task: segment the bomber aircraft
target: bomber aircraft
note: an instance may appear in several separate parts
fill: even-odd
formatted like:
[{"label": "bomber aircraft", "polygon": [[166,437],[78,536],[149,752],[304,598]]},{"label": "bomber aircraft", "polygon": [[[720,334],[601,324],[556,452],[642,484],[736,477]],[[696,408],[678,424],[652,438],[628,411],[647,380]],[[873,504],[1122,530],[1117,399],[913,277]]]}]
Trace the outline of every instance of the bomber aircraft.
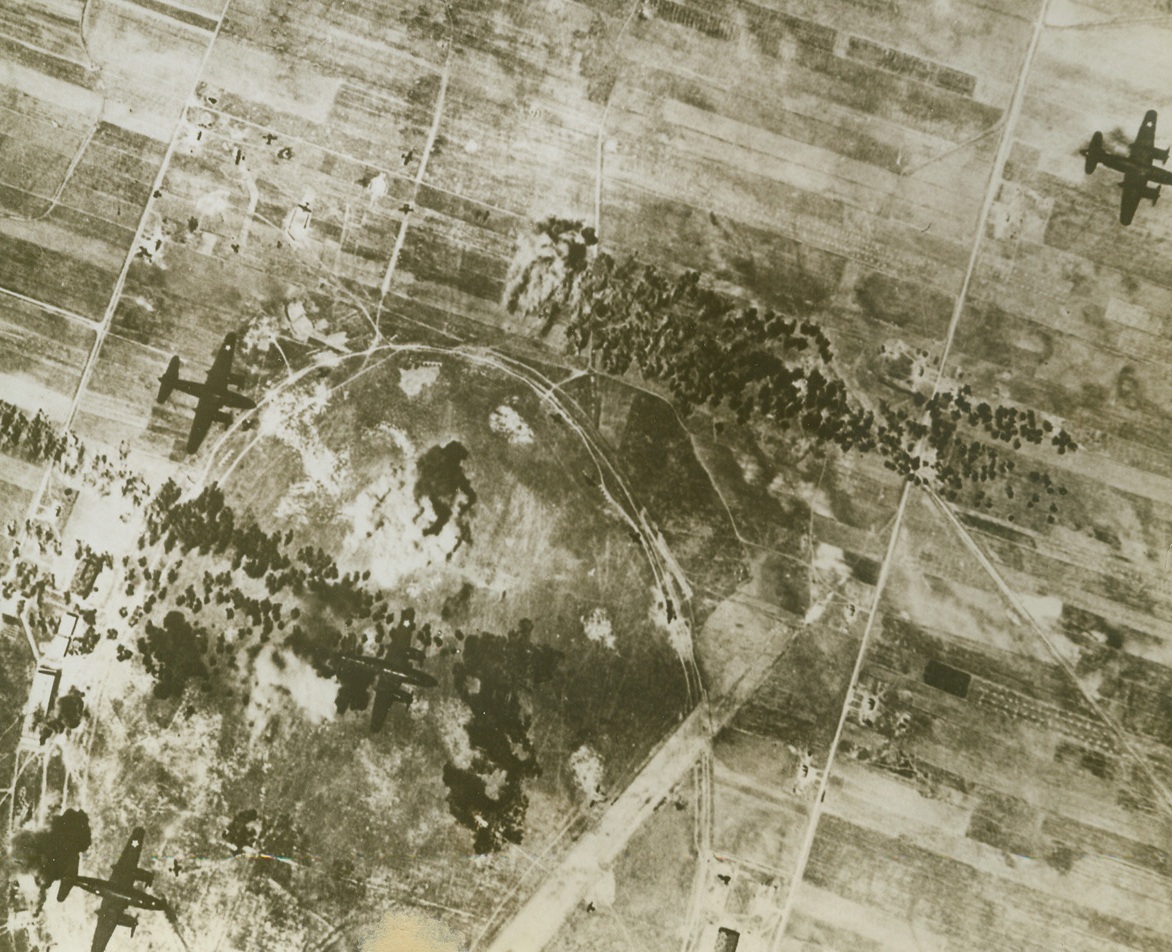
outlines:
[{"label": "bomber aircraft", "polygon": [[231,424],[232,416],[220,409],[225,406],[248,410],[256,407],[255,401],[230,389],[229,385],[238,381],[231,375],[231,366],[236,347],[237,334],[230,333],[225,338],[203,383],[183,380],[179,377],[180,358],[175,355],[161,378],[157,401],[161,403],[165,402],[173,390],[197,396],[198,401],[192,426],[186,446],[186,453],[196,452],[213,422]]},{"label": "bomber aircraft", "polygon": [[102,900],[90,952],[104,952],[117,926],[129,927],[132,937],[139,920],[125,911],[128,907],[164,911],[168,908],[165,900],[138,888],[139,881],[148,886],[153,882],[153,873],[138,867],[145,831],[141,826],[133,830],[129,840],[113,869],[109,880],[77,875],[78,856],[74,856],[72,873],[62,878],[57,897],[59,902],[64,900],[74,886],[101,896]]},{"label": "bomber aircraft", "polygon": [[1154,166],[1155,160],[1165,164],[1169,156],[1169,149],[1157,149],[1154,144],[1157,115],[1156,110],[1148,110],[1126,157],[1103,150],[1103,133],[1096,130],[1087,148],[1079,151],[1085,158],[1085,173],[1092,174],[1100,163],[1109,168],[1123,173],[1120,220],[1123,225],[1130,224],[1141,199],[1148,199],[1155,206],[1162,184],[1172,184],[1172,171]]},{"label": "bomber aircraft", "polygon": [[397,701],[410,705],[414,697],[412,693],[404,689],[404,685],[426,688],[433,687],[438,683],[434,677],[413,666],[413,662],[422,660],[424,653],[410,644],[412,632],[409,622],[392,629],[391,642],[384,656],[365,654],[359,651],[338,652],[337,657],[340,663],[376,672],[377,676],[372,710],[371,725],[372,734],[379,732],[385,722],[392,704]]}]

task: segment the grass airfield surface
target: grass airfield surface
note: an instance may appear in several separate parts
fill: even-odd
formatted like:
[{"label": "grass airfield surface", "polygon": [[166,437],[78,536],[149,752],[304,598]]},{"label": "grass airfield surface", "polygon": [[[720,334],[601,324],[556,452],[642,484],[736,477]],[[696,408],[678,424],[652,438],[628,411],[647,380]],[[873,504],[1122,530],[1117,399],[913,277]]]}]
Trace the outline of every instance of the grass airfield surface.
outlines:
[{"label": "grass airfield surface", "polygon": [[[256,430],[237,434],[224,448],[226,502],[238,513],[252,513],[263,530],[292,531],[291,551],[306,543],[339,554],[339,569],[368,576],[372,586],[430,623],[447,647],[431,646],[425,668],[441,681],[406,709],[396,705],[382,735],[370,736],[368,707],[340,717],[333,708],[338,685],[286,647],[261,647],[210,603],[191,618],[228,635],[230,646],[210,693],[190,687],[186,702],[149,697],[150,679],[113,659],[114,643],[101,642],[85,687],[110,699],[116,716],[96,728],[89,752],[88,790],[131,790],[91,817],[104,825],[128,810],[149,810],[165,830],[165,845],[187,866],[170,891],[199,898],[175,903],[185,930],[211,930],[226,903],[252,905],[267,922],[283,888],[301,897],[276,925],[260,929],[248,914],[223,922],[225,940],[247,948],[257,941],[320,941],[322,920],[354,937],[403,902],[438,911],[464,935],[483,926],[498,903],[521,883],[536,855],[551,863],[570,842],[568,832],[588,822],[611,786],[622,788],[654,742],[689,710],[685,671],[659,619],[659,592],[639,546],[580,473],[594,465],[585,450],[525,387],[488,365],[408,350],[404,353],[341,361],[331,376],[290,387],[261,411]],[[526,690],[524,704],[541,773],[528,788],[523,848],[484,858],[472,855],[470,834],[451,824],[441,773],[446,760],[466,765],[473,756],[464,733],[470,713],[453,688],[452,672],[464,634],[504,634],[528,617],[536,641],[562,654],[556,684]],[[413,493],[423,451],[455,441],[468,451],[463,468],[474,502],[433,535],[435,511]],[[281,859],[227,856],[220,820],[251,806],[287,819],[296,830]],[[175,591],[225,567],[224,559],[192,551],[183,557],[151,554]],[[598,767],[590,782],[580,779],[574,755],[586,749]],[[264,865],[288,861],[294,872],[274,886]],[[455,532],[457,520],[471,527],[467,539]]]},{"label": "grass airfield surface", "polygon": [[[525,838],[488,861],[448,813],[439,769],[460,736],[440,715],[457,707],[450,665],[438,651],[426,661],[441,685],[408,712],[396,707],[382,736],[366,732],[366,711],[336,716],[333,682],[267,648],[248,658],[236,676],[254,687],[212,699],[157,700],[138,660],[117,663],[116,645],[135,643],[117,611],[126,598],[120,569],[98,586],[100,616],[124,631],[87,657],[66,660],[93,705],[84,728],[61,742],[68,782],[41,791],[50,808],[81,805],[96,829],[85,870],[100,872],[116,857],[125,830],[147,824],[159,879],[191,948],[364,948],[364,930],[411,908],[438,918],[476,948],[714,948],[720,928],[741,933],[741,947],[774,949],[1158,949],[1168,947],[1172,840],[1172,483],[1168,477],[1169,228],[1164,205],[1120,228],[1115,174],[1084,175],[1077,153],[1097,127],[1118,150],[1132,138],[1145,109],[1161,108],[1171,35],[1156,3],[937,4],[668,2],[410,5],[232,2],[226,6],[57,2],[0,18],[0,398],[69,426],[112,457],[124,440],[130,465],[156,485],[175,474],[186,492],[217,479],[264,530],[323,546],[344,570],[370,573],[393,607],[409,604],[442,626],[505,632],[529,617],[537,640],[564,650],[567,692],[530,699],[531,730],[543,773],[530,782]],[[1068,489],[1055,522],[1049,496],[998,498],[994,509],[909,490],[873,458],[797,452],[766,427],[719,426],[705,410],[680,421],[651,385],[582,374],[558,347],[559,334],[500,306],[519,236],[550,213],[595,224],[604,247],[671,272],[699,268],[716,288],[787,312],[816,318],[831,336],[843,377],[868,405],[905,399],[908,389],[968,384],[981,399],[1029,407],[1063,422],[1081,449],[1062,457],[1028,445],[1017,458]],[[195,459],[183,459],[190,404],[153,404],[153,383],[173,352],[198,376],[227,331],[251,328],[242,369],[247,390],[264,399],[251,429],[217,427]],[[412,491],[422,453],[457,440],[468,452],[469,542],[448,529],[424,536],[431,517]],[[301,836],[286,878],[264,872],[273,859],[231,858],[221,829],[242,808],[264,798],[262,813],[295,817]],[[284,305],[302,301],[357,354],[311,369],[315,346],[265,339],[283,331]],[[0,456],[5,521],[41,500],[43,471],[16,456]],[[51,905],[38,927],[48,948],[84,948],[94,903]],[[62,577],[76,538],[101,549],[133,546],[139,512],[108,534],[87,514],[64,517]],[[605,764],[605,795],[586,807],[570,757],[584,742]],[[145,918],[134,943],[156,949],[179,947],[163,919]],[[665,585],[691,628],[672,623],[664,609]],[[897,382],[890,353],[915,355]],[[191,555],[180,570],[194,580],[207,568]]]}]

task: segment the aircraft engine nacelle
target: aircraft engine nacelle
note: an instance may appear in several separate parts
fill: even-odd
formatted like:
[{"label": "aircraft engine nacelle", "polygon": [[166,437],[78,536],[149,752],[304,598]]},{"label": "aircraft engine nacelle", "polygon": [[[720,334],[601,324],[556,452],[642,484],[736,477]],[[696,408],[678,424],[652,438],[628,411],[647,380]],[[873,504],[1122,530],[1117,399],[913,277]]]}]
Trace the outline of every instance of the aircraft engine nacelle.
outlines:
[{"label": "aircraft engine nacelle", "polygon": [[139,868],[135,873],[135,880],[143,884],[148,887],[152,885],[154,880],[154,872],[152,871]]},{"label": "aircraft engine nacelle", "polygon": [[215,422],[227,425],[232,423],[233,418],[231,414],[222,410],[214,411],[212,418]]},{"label": "aircraft engine nacelle", "polygon": [[130,929],[131,936],[133,936],[138,923],[138,918],[127,913],[123,912],[118,917],[117,924]]},{"label": "aircraft engine nacelle", "polygon": [[1160,194],[1160,185],[1147,185],[1144,189],[1142,197],[1148,199],[1152,203],[1153,207],[1156,203]]},{"label": "aircraft engine nacelle", "polygon": [[1159,149],[1152,148],[1152,156],[1154,160],[1162,163],[1166,163],[1169,157],[1169,148]]}]

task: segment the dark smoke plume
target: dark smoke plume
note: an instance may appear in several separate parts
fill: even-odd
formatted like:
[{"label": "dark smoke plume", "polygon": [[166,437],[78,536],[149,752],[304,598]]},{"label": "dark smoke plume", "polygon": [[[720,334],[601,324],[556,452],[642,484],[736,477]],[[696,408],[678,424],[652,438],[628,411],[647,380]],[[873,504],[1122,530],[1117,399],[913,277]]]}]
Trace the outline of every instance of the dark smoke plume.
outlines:
[{"label": "dark smoke plume", "polygon": [[84,811],[69,809],[52,819],[48,827],[40,830],[20,830],[13,835],[11,843],[11,856],[16,867],[23,872],[32,872],[43,893],[54,882],[75,870],[77,856],[90,847],[92,840],[88,816]]}]

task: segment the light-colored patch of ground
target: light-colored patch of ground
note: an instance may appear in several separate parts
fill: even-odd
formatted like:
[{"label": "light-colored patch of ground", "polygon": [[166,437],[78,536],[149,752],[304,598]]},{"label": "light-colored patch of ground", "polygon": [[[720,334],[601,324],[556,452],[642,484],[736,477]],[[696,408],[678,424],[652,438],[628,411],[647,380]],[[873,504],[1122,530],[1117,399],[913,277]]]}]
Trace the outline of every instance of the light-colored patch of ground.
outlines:
[{"label": "light-colored patch of ground", "polygon": [[741,452],[735,452],[736,461],[746,483],[750,485],[757,485],[762,478],[763,474],[762,468],[758,460],[750,454]]},{"label": "light-colored patch of ground", "polygon": [[[823,489],[812,483],[804,483],[798,494],[810,507],[815,514],[827,518],[835,518],[830,495]],[[781,500],[788,500],[794,491],[787,481],[787,473],[778,473],[771,481],[767,489],[770,494]]]},{"label": "light-colored patch of ground", "polygon": [[397,911],[388,914],[385,920],[367,936],[362,947],[362,952],[462,952],[466,948],[463,937],[440,921],[418,911]]},{"label": "light-colored patch of ground", "polygon": [[815,552],[811,567],[817,572],[839,581],[845,581],[850,575],[850,568],[845,562],[843,550],[839,547],[824,543],[818,543]]},{"label": "light-colored patch of ground", "polygon": [[510,443],[523,445],[532,443],[534,438],[533,430],[514,408],[506,404],[498,407],[490,414],[489,425],[492,431],[505,436]]},{"label": "light-colored patch of ground", "polygon": [[[233,90],[281,111],[298,116],[307,123],[324,124],[329,121],[330,111],[344,80],[321,75],[307,61],[296,58],[283,58],[256,45],[228,35],[221,35],[216,44],[214,53],[207,67],[205,78],[209,85]],[[282,77],[278,83],[271,80],[276,76]]]},{"label": "light-colored patch of ground", "polygon": [[1063,602],[1061,598],[1049,595],[1031,595],[1019,594],[1018,598],[1025,608],[1035,620],[1043,624],[1049,625],[1058,621],[1062,614]]},{"label": "light-colored patch of ground", "polygon": [[57,421],[63,420],[67,417],[72,401],[71,397],[44,385],[35,379],[32,375],[23,373],[0,374],[0,392],[5,400],[29,414],[34,414],[39,410],[52,420]]},{"label": "light-colored patch of ground", "polygon": [[587,745],[581,745],[570,757],[569,764],[579,789],[588,801],[592,803],[603,798],[605,794],[604,783],[605,767],[598,753]]},{"label": "light-colored patch of ground", "polygon": [[[64,903],[57,903],[54,894],[45,905],[43,925],[47,948],[65,950],[84,950],[90,948],[101,899],[76,888]],[[134,936],[134,948],[158,950],[181,947],[170,925],[162,914],[146,912],[142,914]],[[88,868],[83,858],[80,871],[84,875],[105,877],[109,875],[110,869]],[[109,942],[112,952],[118,948],[117,942],[124,937],[116,937]],[[125,938],[129,940],[129,930],[119,929]]]},{"label": "light-colored patch of ground", "polygon": [[361,744],[355,750],[354,757],[360,767],[366,783],[360,787],[360,793],[364,802],[371,811],[383,811],[393,808],[406,795],[410,796],[410,790],[404,790],[402,770],[404,758],[403,751],[397,748],[391,751],[379,750],[368,744]]},{"label": "light-colored patch of ground", "polygon": [[[96,552],[125,553],[132,551],[142,531],[141,513],[129,498],[118,493],[101,494],[89,487],[78,490],[78,496],[62,535],[62,554],[52,567],[59,582],[67,586],[78,566],[77,560],[73,558],[78,541],[86,543]],[[98,576],[98,585],[109,585],[112,570],[107,568]]]},{"label": "light-colored patch of ground", "polygon": [[288,388],[263,407],[258,416],[258,430],[261,435],[277,439],[299,454],[308,483],[296,487],[294,496],[319,489],[331,495],[338,493],[345,476],[349,455],[344,451],[336,453],[328,448],[317,433],[316,425],[331,396],[331,392],[324,382],[319,382],[311,388]]},{"label": "light-colored patch of ground", "polygon": [[439,376],[440,368],[438,364],[431,364],[415,367],[403,367],[399,369],[399,387],[406,396],[411,397],[417,396],[427,387],[435,383]]},{"label": "light-colored patch of ground", "polygon": [[805,624],[812,624],[821,619],[834,596],[851,576],[851,571],[845,560],[844,551],[839,547],[824,543],[818,543],[811,562],[811,603],[804,616]]}]

